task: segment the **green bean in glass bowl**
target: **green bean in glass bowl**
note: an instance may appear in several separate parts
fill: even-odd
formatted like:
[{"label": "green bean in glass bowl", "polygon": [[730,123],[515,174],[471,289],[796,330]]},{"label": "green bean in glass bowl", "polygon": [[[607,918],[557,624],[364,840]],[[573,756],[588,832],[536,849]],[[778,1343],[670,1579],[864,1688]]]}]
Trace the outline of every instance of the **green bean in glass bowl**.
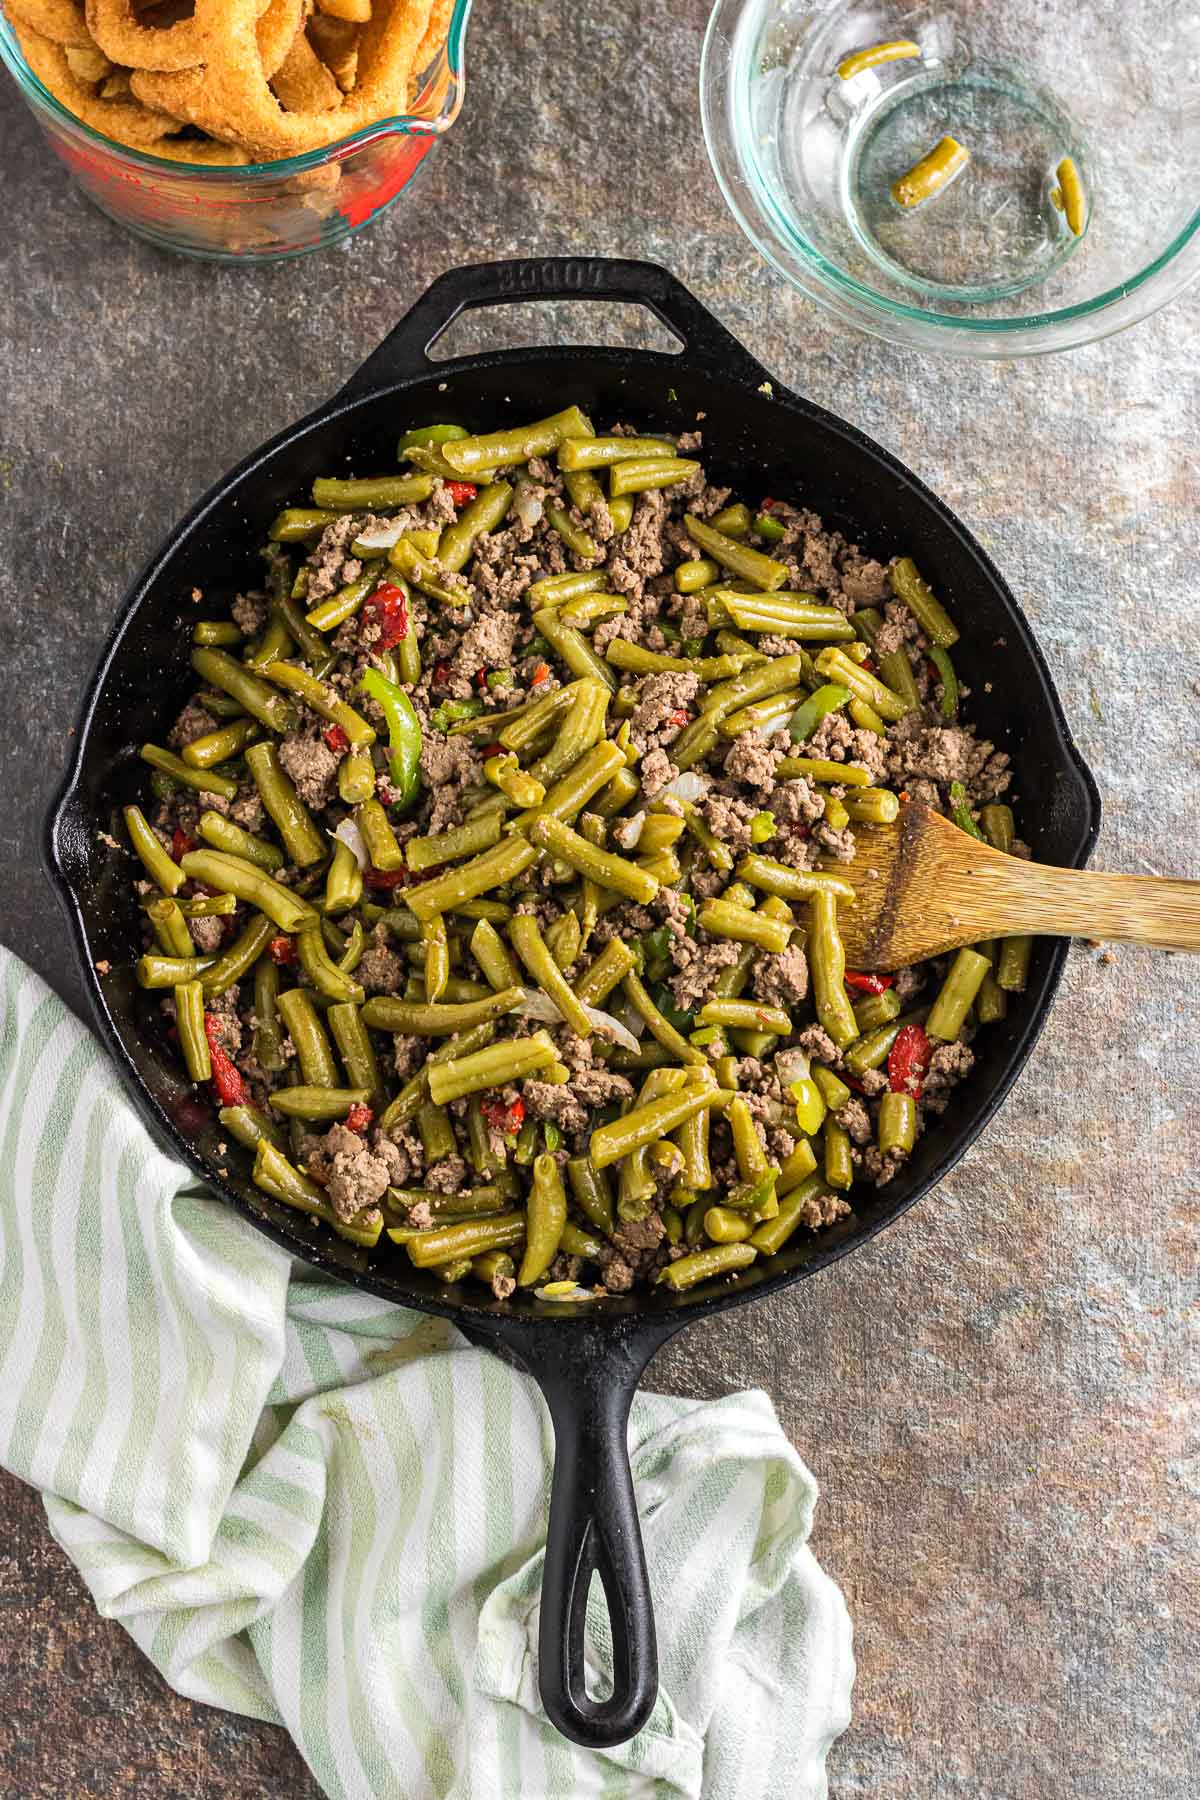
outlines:
[{"label": "green bean in glass bowl", "polygon": [[1024,983],[1028,944],[1009,939],[885,975],[847,968],[838,923],[858,826],[894,820],[902,796],[925,800],[1017,855],[1007,757],[972,729],[952,663],[960,628],[909,556],[880,561],[791,497],[736,492],[708,481],[702,430],[643,438],[632,421],[591,419],[571,404],[523,427],[490,433],[397,420],[399,470],[320,480],[264,526],[262,585],[216,606],[202,592],[191,627],[194,688],[159,744],[145,745],[146,794],[124,813],[144,929],[130,956],[191,1079],[212,1084],[225,1132],[252,1151],[257,1185],[353,1242],[496,1294],[595,1302],[649,1283],[679,1291],[774,1254],[796,1233],[819,1233],[853,1210],[856,1188],[889,1184],[974,1063],[971,1042]]}]

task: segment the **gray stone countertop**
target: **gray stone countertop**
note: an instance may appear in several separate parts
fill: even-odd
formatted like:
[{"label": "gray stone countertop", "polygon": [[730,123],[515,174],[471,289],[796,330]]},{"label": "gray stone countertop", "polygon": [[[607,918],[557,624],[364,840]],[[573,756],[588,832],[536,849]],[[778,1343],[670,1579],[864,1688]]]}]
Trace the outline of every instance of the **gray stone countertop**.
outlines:
[{"label": "gray stone countertop", "polygon": [[[400,203],[348,249],[284,266],[228,269],[168,259],[121,234],[77,196],[8,84],[0,88],[0,153],[8,199],[0,299],[0,631],[5,675],[0,935],[78,1005],[58,911],[37,867],[37,834],[80,691],[126,581],[192,499],[244,453],[334,389],[437,273],[466,261],[517,253],[617,253],[667,262],[783,381],[859,426],[906,462],[954,508],[1001,565],[1041,639],[1074,731],[1105,795],[1098,866],[1196,877],[1200,715],[1196,572],[1196,294],[1124,335],[1062,358],[976,365],[922,359],[853,334],[785,288],[748,247],[721,205],[703,151],[694,92],[705,9],[699,4],[562,7],[479,0],[468,43],[471,87],[463,117]],[[652,1369],[655,1385],[689,1395],[762,1385],[822,1486],[814,1547],[847,1593],[860,1661],[852,1727],[829,1759],[833,1795],[889,1800],[1182,1800],[1200,1789],[1196,1263],[1200,1057],[1194,965],[1126,948],[1106,957],[1081,943],[1038,1049],[999,1119],[944,1185],[874,1244],[814,1283],[678,1339]],[[0,1478],[0,1787],[27,1800],[91,1793],[250,1798],[317,1792],[283,1733],[182,1701],[166,1689],[116,1625],[99,1622],[29,1490]],[[453,341],[643,341],[641,319],[577,306],[472,321]]]}]

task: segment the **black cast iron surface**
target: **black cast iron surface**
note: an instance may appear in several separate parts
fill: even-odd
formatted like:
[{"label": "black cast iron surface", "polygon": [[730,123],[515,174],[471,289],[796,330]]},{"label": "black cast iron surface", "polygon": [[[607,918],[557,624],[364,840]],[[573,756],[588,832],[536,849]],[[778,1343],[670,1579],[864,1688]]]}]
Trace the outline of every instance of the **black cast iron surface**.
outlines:
[{"label": "black cast iron surface", "polygon": [[[1039,860],[1066,865],[1085,862],[1100,824],[1096,786],[1073,745],[1041,655],[1006,584],[971,536],[910,473],[854,429],[775,386],[760,365],[665,271],[649,264],[568,258],[484,265],[445,276],[433,286],[333,401],[247,459],[182,521],[127,597],[81,712],[75,760],[48,826],[47,859],[66,908],[102,1035],[153,1127],[264,1232],[316,1265],[397,1301],[441,1314],[511,1353],[542,1383],[559,1445],[542,1607],[541,1680],[548,1715],[577,1742],[621,1742],[647,1718],[655,1693],[653,1625],[624,1440],[629,1401],[647,1360],[682,1325],[799,1281],[865,1242],[941,1179],[984,1127],[1026,1061],[1061,973],[1066,946],[1038,945],[1027,991],[1003,1025],[980,1040],[978,1065],[947,1119],[928,1131],[905,1174],[834,1229],[748,1271],[737,1283],[680,1297],[622,1298],[595,1315],[552,1310],[528,1299],[500,1307],[466,1295],[460,1302],[397,1260],[356,1250],[266,1199],[249,1182],[246,1158],[229,1156],[214,1176],[215,1118],[161,1050],[129,966],[135,911],[125,865],[101,844],[119,806],[143,790],[144,770],[135,753],[189,686],[187,615],[193,586],[215,603],[255,581],[265,522],[320,474],[391,466],[397,429],[442,418],[487,429],[576,400],[605,424],[620,417],[654,429],[685,430],[703,413],[708,472],[747,491],[797,496],[881,557],[909,550],[970,630],[955,654],[981,730],[1012,754],[1019,790],[1039,797],[1021,824]],[[583,349],[530,349],[429,364],[426,348],[465,307],[565,296],[642,302],[679,334],[680,356]],[[593,1567],[601,1573],[614,1623],[615,1689],[609,1701],[593,1702],[582,1689],[582,1608]]]}]

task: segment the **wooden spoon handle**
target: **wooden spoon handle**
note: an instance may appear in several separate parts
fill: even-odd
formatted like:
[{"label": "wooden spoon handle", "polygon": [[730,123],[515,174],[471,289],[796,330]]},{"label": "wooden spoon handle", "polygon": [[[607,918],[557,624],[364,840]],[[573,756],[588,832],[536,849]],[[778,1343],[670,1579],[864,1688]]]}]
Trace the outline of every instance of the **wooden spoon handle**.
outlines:
[{"label": "wooden spoon handle", "polygon": [[1169,950],[1200,953],[1200,881],[1171,878],[1057,869],[1043,865],[1025,864],[1009,898],[1013,933],[1068,935],[1141,943]]}]

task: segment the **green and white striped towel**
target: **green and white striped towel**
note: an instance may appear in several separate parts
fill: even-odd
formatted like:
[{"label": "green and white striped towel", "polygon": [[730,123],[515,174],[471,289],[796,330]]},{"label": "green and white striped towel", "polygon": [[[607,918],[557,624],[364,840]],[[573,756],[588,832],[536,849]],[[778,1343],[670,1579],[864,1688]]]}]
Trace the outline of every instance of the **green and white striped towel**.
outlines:
[{"label": "green and white striped towel", "polygon": [[634,1405],[630,1440],[659,1626],[662,1689],[650,1724],[630,1743],[603,1754],[581,1751],[556,1734],[539,1711],[536,1677],[537,1610],[551,1459],[549,1419],[534,1385],[447,1325],[315,1276],[254,1231],[151,1140],[97,1042],[19,959],[0,949],[0,1461],[43,1492],[51,1530],[81,1571],[103,1616],[118,1619],[170,1684],[186,1696],[286,1726],[325,1791],[346,1800],[513,1800],[517,1796],[710,1796],[714,1800],[825,1796],[825,1751],[848,1721],[853,1667],[846,1605],[807,1547],[817,1489],[760,1392],[701,1404],[645,1394]]}]

